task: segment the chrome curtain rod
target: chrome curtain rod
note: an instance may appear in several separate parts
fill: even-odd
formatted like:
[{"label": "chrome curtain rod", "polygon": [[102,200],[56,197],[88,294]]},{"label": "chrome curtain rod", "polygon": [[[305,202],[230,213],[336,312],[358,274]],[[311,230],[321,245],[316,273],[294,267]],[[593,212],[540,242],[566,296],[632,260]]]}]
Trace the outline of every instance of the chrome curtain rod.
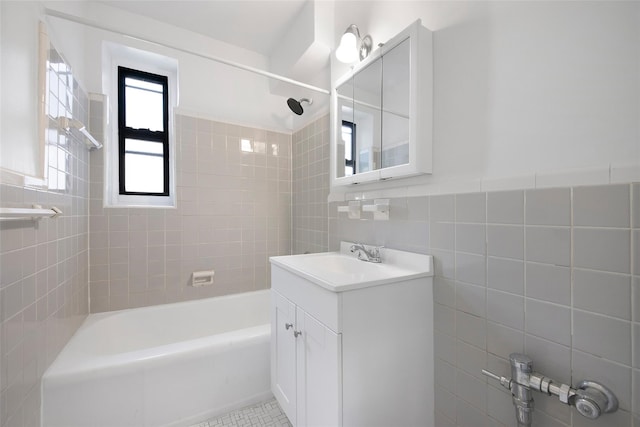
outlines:
[{"label": "chrome curtain rod", "polygon": [[259,69],[222,58],[210,55],[199,53],[195,51],[164,43],[151,40],[147,38],[111,28],[94,21],[51,9],[45,8],[46,15],[62,19],[98,29],[118,34],[141,41],[163,47],[179,51],[243,70],[284,82],[325,94],[331,94],[328,90],[301,82],[276,74]]}]

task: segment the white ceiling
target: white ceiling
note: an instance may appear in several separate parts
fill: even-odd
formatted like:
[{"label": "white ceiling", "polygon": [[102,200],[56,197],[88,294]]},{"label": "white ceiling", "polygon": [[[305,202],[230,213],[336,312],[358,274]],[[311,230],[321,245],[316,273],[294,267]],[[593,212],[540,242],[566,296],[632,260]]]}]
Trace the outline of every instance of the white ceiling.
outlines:
[{"label": "white ceiling", "polygon": [[106,0],[102,3],[179,27],[208,36],[221,41],[269,56],[302,9],[307,0],[190,0]]}]

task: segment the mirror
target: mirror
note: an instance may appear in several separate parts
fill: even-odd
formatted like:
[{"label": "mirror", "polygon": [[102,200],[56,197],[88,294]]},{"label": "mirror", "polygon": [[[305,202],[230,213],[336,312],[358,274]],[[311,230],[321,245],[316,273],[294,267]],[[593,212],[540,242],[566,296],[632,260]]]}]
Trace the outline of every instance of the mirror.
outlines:
[{"label": "mirror", "polygon": [[431,33],[418,21],[385,44],[336,83],[332,95],[334,99],[332,105],[333,142],[332,146],[333,160],[332,185],[339,185],[429,173],[431,165],[431,81],[432,77],[431,60]]},{"label": "mirror", "polygon": [[378,58],[354,76],[353,81],[354,92],[353,97],[354,112],[353,117],[353,132],[355,143],[354,151],[355,155],[355,168],[357,174],[378,169],[380,164],[381,142],[381,112],[382,94],[380,84],[382,76],[382,59]]},{"label": "mirror", "polygon": [[409,52],[410,40],[407,39],[383,56],[382,88],[384,103],[382,111],[382,141],[383,141],[381,166],[385,168],[409,163],[409,135],[410,111],[409,107],[410,89],[409,83],[410,79],[409,67],[410,61]]}]

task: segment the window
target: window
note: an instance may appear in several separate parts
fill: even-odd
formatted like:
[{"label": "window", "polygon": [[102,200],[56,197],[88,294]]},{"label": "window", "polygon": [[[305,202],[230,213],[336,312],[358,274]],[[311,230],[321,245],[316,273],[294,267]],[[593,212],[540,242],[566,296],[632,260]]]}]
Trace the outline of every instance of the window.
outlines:
[{"label": "window", "polygon": [[356,169],[355,154],[356,131],[356,127],[355,123],[343,120],[342,123],[342,138],[344,143],[345,149],[345,176],[350,176],[354,174]]},{"label": "window", "polygon": [[168,77],[123,67],[118,67],[118,138],[119,160],[119,195],[169,196],[169,108]]}]

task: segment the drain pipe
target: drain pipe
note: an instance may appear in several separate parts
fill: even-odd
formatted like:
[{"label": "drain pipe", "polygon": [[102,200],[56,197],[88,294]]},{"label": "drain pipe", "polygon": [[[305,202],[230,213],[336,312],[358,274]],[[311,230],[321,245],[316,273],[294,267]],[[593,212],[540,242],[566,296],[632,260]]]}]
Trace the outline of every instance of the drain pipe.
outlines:
[{"label": "drain pipe", "polygon": [[534,402],[531,389],[528,385],[530,376],[533,372],[532,368],[533,360],[526,355],[515,353],[510,354],[511,373],[512,379],[511,386],[512,400],[515,407],[517,423],[518,427],[530,427],[532,424],[532,413],[534,409]]},{"label": "drain pipe", "polygon": [[601,414],[615,412],[618,408],[618,401],[613,392],[603,385],[594,381],[585,380],[580,382],[576,388],[560,383],[533,371],[531,358],[523,354],[513,353],[509,356],[512,379],[499,376],[486,370],[482,370],[483,374],[497,381],[512,393],[512,400],[515,406],[517,423],[517,427],[530,427],[532,423],[532,414],[534,407],[532,391],[538,391],[550,395],[556,395],[562,403],[576,407],[577,411],[583,416],[590,419],[597,419]]}]

